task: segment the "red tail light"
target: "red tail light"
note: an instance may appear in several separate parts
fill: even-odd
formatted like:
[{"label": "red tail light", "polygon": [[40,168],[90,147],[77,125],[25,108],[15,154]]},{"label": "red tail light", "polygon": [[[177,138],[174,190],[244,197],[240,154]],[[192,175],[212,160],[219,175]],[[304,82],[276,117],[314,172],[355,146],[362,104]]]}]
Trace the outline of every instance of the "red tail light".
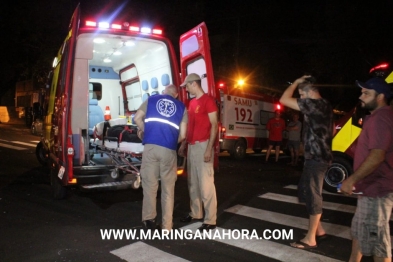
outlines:
[{"label": "red tail light", "polygon": [[385,69],[390,65],[386,63],[382,63],[384,64],[381,64],[372,68],[371,69],[369,72],[370,73],[377,70]]}]

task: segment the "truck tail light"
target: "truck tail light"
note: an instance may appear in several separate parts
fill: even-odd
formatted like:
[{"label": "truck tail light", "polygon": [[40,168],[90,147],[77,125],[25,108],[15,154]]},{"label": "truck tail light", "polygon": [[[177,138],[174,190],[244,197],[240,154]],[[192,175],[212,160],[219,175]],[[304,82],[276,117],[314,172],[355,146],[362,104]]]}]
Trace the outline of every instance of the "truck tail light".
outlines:
[{"label": "truck tail light", "polygon": [[222,127],[221,130],[221,137],[222,139],[225,135],[226,133],[226,128],[224,127]]}]

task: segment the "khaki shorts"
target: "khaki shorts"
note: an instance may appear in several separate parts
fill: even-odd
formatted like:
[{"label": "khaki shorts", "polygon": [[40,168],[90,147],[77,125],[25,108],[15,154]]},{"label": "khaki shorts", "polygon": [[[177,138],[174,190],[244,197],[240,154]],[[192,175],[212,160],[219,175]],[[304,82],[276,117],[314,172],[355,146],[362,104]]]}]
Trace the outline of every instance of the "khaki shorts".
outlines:
[{"label": "khaki shorts", "polygon": [[376,198],[363,196],[359,196],[358,199],[356,211],[352,222],[351,229],[352,237],[358,240],[360,250],[363,255],[368,256],[375,256],[385,258],[391,257],[391,246],[389,222],[392,211],[393,203],[393,192],[384,197]]}]

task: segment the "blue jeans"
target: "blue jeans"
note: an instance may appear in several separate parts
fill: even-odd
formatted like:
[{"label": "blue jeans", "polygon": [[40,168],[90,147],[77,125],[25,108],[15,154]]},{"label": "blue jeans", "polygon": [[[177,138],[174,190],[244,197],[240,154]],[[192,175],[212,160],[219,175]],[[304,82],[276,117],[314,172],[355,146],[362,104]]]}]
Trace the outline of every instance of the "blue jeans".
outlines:
[{"label": "blue jeans", "polygon": [[299,201],[306,204],[307,212],[311,215],[322,214],[322,190],[324,178],[326,172],[329,165],[328,163],[316,161],[312,159],[305,159],[304,165],[303,172],[300,179],[298,187],[298,193]]}]

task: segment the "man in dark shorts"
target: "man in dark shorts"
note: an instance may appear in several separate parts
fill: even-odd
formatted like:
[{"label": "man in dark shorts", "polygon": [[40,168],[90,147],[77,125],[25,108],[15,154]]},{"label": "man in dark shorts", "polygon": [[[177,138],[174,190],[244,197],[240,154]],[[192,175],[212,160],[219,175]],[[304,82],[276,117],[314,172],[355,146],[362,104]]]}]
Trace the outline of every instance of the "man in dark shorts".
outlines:
[{"label": "man in dark shorts", "polygon": [[280,147],[282,144],[282,133],[285,129],[285,121],[280,117],[281,115],[280,111],[276,110],[275,113],[275,117],[271,118],[268,122],[266,126],[266,128],[269,132],[268,147],[265,160],[267,162],[269,158],[272,149],[274,148],[275,150],[275,162],[278,162],[279,155],[280,151]]},{"label": "man in dark shorts", "polygon": [[361,261],[363,255],[368,256],[373,256],[375,261],[391,261],[391,242],[389,222],[393,206],[393,109],[389,107],[387,102],[391,95],[390,87],[382,78],[373,78],[364,83],[357,81],[357,85],[361,88],[361,97],[360,95],[361,106],[372,113],[365,118],[363,128],[358,138],[354,156],[354,173],[342,183],[341,192],[348,194],[355,192],[358,194],[357,208],[352,221],[351,231],[353,240],[351,256],[349,261]]},{"label": "man in dark shorts", "polygon": [[[303,131],[304,155],[305,160],[303,169],[298,188],[299,202],[305,202],[307,211],[309,215],[309,226],[308,231],[304,238],[290,244],[292,247],[302,249],[309,249],[317,247],[317,239],[325,235],[325,231],[321,225],[320,220],[322,213],[322,189],[325,173],[332,160],[331,144],[333,131],[333,111],[329,102],[321,97],[317,87],[310,81],[310,76],[303,76],[292,83],[284,92],[280,99],[280,103],[295,110],[301,111],[304,116]],[[292,96],[297,88],[301,98],[293,98]]]}]

